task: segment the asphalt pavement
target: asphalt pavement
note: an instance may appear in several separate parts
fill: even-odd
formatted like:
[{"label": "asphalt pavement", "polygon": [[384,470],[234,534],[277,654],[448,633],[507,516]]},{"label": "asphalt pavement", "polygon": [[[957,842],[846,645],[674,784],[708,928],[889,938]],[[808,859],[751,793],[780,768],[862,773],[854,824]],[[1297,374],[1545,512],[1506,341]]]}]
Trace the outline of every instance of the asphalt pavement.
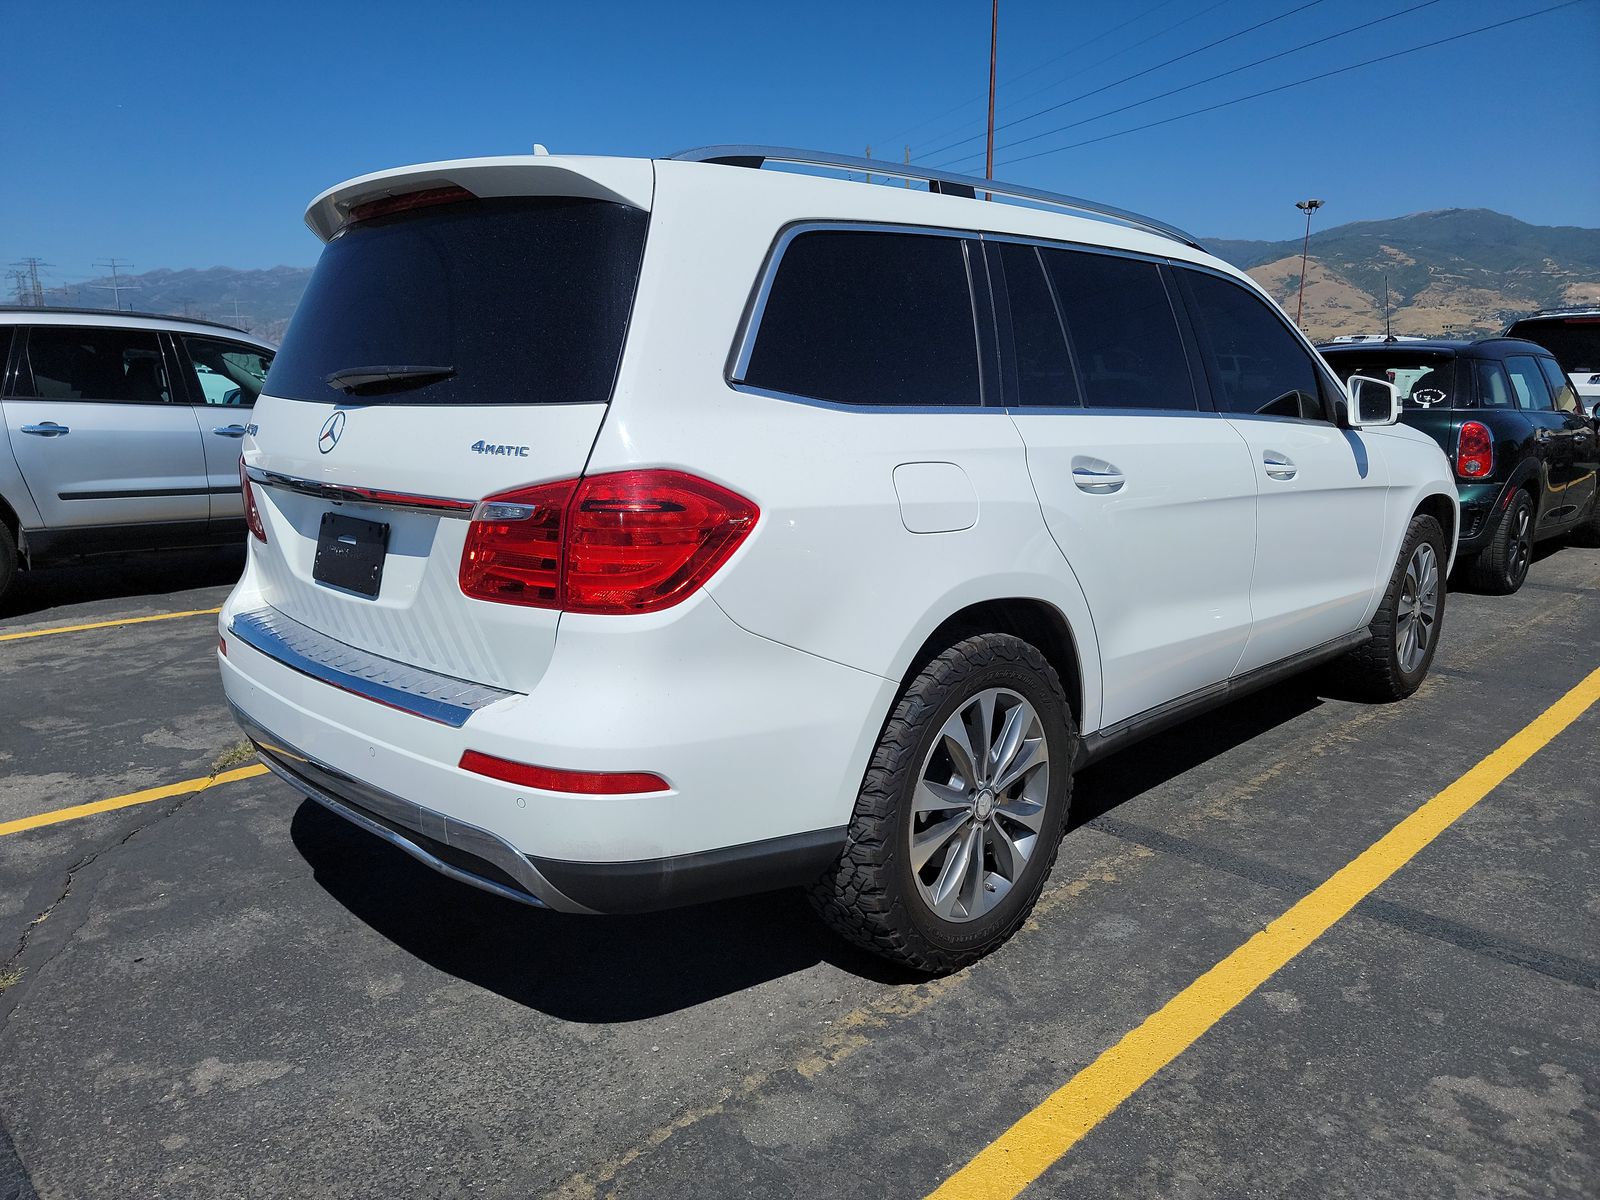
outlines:
[{"label": "asphalt pavement", "polygon": [[[1451,593],[1435,672],[1410,701],[1375,707],[1341,698],[1319,675],[1292,681],[1176,728],[1079,775],[1072,828],[1034,917],[1010,945],[963,973],[929,982],[838,944],[792,891],[634,918],[580,918],[535,911],[443,879],[263,775],[200,787],[243,761],[215,671],[215,609],[240,566],[237,553],[164,556],[29,575],[0,609],[0,832],[0,882],[0,1197],[647,1197],[925,1196],[1105,1051],[1600,667],[1600,550],[1546,548],[1516,597]],[[1028,1197],[1595,1196],[1600,1154],[1600,705],[1587,711],[1100,1121],[1025,1192]],[[193,781],[195,789],[59,821],[61,810]]]}]

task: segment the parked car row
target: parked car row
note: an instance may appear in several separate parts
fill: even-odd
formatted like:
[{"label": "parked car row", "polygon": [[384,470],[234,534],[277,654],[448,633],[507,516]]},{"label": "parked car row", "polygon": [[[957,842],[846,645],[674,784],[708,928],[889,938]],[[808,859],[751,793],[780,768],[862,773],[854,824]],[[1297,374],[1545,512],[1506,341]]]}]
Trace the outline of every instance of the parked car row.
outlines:
[{"label": "parked car row", "polygon": [[1026,918],[1056,857],[1078,767],[1255,688],[1326,663],[1352,694],[1399,700],[1421,685],[1440,640],[1452,561],[1488,590],[1515,591],[1542,536],[1599,534],[1595,427],[1549,351],[1524,339],[1359,341],[1316,350],[1255,284],[1167,223],[1073,198],[901,167],[927,190],[865,186],[849,173],[897,174],[878,163],[770,147],[720,147],[659,160],[534,156],[435,163],[351,179],[313,200],[306,221],[326,245],[280,351],[219,326],[12,312],[4,397],[13,461],[11,528],[28,557],[130,538],[219,537],[247,526],[247,567],[220,614],[219,661],[230,706],[267,765],[302,794],[450,876],[517,901],[570,913],[631,912],[801,884],[828,925],[863,946],[920,971],[950,971],[1001,944]]},{"label": "parked car row", "polygon": [[20,565],[41,565],[76,555],[181,546],[235,544],[245,536],[238,467],[240,447],[275,351],[273,346],[229,325],[123,312],[25,307],[0,309],[0,595],[4,597]]}]

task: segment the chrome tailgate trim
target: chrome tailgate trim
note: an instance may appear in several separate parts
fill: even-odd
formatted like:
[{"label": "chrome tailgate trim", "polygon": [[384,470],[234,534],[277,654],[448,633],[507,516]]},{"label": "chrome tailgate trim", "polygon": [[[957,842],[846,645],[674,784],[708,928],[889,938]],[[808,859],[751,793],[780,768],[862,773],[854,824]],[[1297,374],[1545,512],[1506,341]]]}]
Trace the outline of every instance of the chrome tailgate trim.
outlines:
[{"label": "chrome tailgate trim", "polygon": [[461,727],[476,711],[519,694],[437,673],[353,647],[291,619],[270,606],[233,616],[229,631],[241,642],[302,674],[381,704],[455,728]]}]

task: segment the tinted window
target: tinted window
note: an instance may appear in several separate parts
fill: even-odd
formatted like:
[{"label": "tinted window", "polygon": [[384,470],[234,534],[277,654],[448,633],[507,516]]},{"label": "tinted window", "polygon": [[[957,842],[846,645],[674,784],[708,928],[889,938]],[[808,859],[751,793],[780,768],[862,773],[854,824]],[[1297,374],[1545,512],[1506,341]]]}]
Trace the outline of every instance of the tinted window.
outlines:
[{"label": "tinted window", "polygon": [[1311,356],[1267,302],[1240,285],[1218,277],[1194,271],[1179,272],[1192,300],[1191,315],[1205,358],[1217,409],[1225,413],[1318,419],[1327,418],[1321,399],[1319,373]]},{"label": "tinted window", "polygon": [[1036,248],[1028,246],[1002,243],[998,245],[1007,291],[1015,354],[1017,403],[1028,406],[1076,406],[1080,404],[1076,381],[1061,319]]},{"label": "tinted window", "polygon": [[1505,363],[1519,408],[1535,410],[1553,410],[1553,402],[1545,379],[1536,359],[1530,356],[1508,356]]},{"label": "tinted window", "polygon": [[132,403],[165,403],[171,401],[171,392],[158,335],[148,330],[53,327],[33,327],[27,338],[27,367],[31,370],[32,384],[29,388],[26,376],[18,382],[17,392],[49,399],[106,401]]},{"label": "tinted window", "polygon": [[1508,330],[1505,336],[1531,341],[1548,349],[1568,372],[1600,371],[1600,316],[1518,321]]},{"label": "tinted window", "polygon": [[1105,255],[1063,250],[1042,250],[1042,254],[1064,317],[1079,373],[1084,403],[1090,408],[1196,410],[1197,406],[1183,343],[1159,269],[1153,263]]},{"label": "tinted window", "polygon": [[1541,358],[1537,360],[1545,375],[1553,395],[1555,410],[1563,412],[1581,412],[1582,408],[1575,389],[1568,378],[1554,359]]},{"label": "tinted window", "polygon": [[1505,409],[1516,406],[1511,385],[1504,369],[1499,362],[1490,360],[1476,360],[1474,365],[1478,380],[1478,403],[1480,407]]},{"label": "tinted window", "polygon": [[464,202],[362,221],[347,228],[326,245],[272,367],[272,395],[326,403],[343,397],[327,380],[332,374],[370,366],[434,366],[454,370],[449,377],[425,376],[408,388],[361,394],[361,403],[514,404],[605,402],[610,395],[626,331],[648,216],[627,206],[591,200],[516,198]]},{"label": "tinted window", "polygon": [[907,234],[846,231],[817,231],[797,235],[785,249],[762,312],[751,357],[742,379],[751,385],[815,399],[855,405],[975,405],[981,403],[975,327],[963,244],[956,238]]},{"label": "tinted window", "polygon": [[1447,354],[1394,351],[1362,351],[1344,352],[1334,351],[1326,354],[1327,361],[1342,381],[1357,375],[1394,383],[1405,408],[1463,407],[1471,405],[1465,381],[1458,378],[1453,357]]},{"label": "tinted window", "polygon": [[182,339],[194,370],[194,380],[205,405],[252,406],[259,396],[273,358],[272,353],[240,344],[212,338],[184,335]]}]

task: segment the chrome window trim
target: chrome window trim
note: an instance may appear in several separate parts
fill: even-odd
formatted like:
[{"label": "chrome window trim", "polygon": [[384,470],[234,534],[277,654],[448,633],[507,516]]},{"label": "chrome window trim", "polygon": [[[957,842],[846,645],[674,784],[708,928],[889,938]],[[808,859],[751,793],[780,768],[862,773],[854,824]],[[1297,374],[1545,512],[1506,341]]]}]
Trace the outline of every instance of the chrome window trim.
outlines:
[{"label": "chrome window trim", "polygon": [[[781,229],[767,252],[756,287],[747,303],[725,373],[725,381],[736,390],[753,390],[760,394],[846,410],[879,409],[898,412],[963,410],[978,407],[989,409],[993,405],[963,406],[937,406],[855,405],[757,388],[744,382],[776,274],[789,245],[800,235],[812,232],[871,232],[949,238],[969,242],[981,240],[978,232],[938,226],[925,226],[866,221],[817,219],[793,222]],[[969,303],[973,305],[974,345],[981,394],[985,374],[982,358],[982,342],[976,327],[978,315],[970,254],[964,254],[964,270],[968,285]]]},{"label": "chrome window trim", "polygon": [[234,615],[228,631],[241,643],[299,673],[355,695],[437,723],[460,729],[475,712],[519,693],[464,680],[400,662],[350,646],[298,622],[269,607]]},{"label": "chrome window trim", "polygon": [[250,480],[263,486],[311,496],[337,504],[355,504],[398,511],[415,512],[434,516],[470,520],[476,501],[457,498],[408,494],[405,500],[379,498],[366,494],[359,487],[309,479],[272,471],[246,464],[245,471]]},{"label": "chrome window trim", "polygon": [[824,400],[729,380],[728,387],[736,392],[817,408],[846,413],[865,414],[1003,414],[1009,410],[997,405],[866,405]]}]

